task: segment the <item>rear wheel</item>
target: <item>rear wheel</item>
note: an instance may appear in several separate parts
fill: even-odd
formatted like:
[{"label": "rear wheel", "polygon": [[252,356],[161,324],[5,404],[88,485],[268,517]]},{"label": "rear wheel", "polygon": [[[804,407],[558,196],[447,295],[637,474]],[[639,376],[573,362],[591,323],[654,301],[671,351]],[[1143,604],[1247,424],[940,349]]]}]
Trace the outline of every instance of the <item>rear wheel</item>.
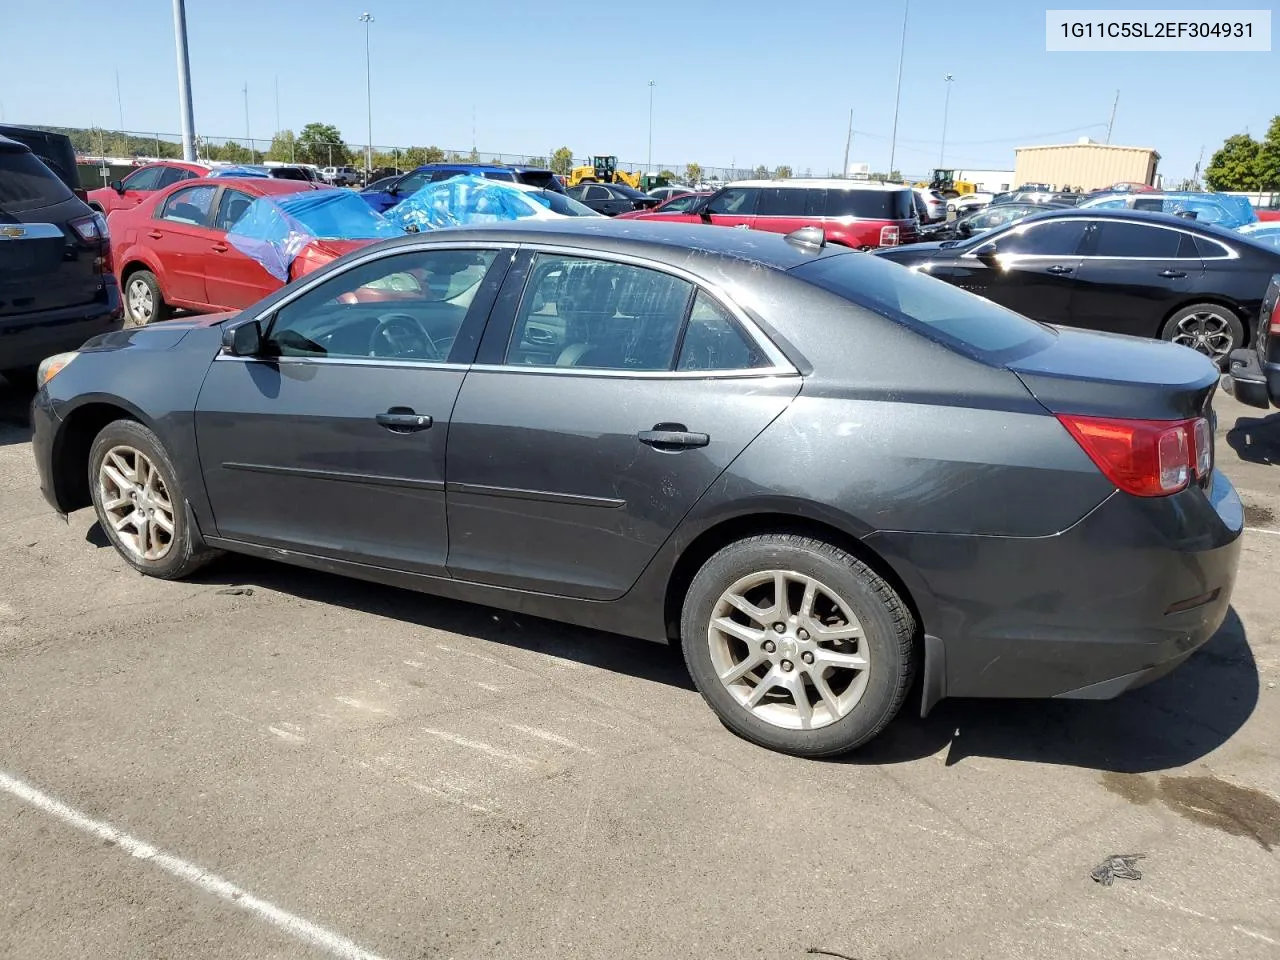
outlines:
[{"label": "rear wheel", "polygon": [[830,543],[799,535],[773,534],[748,538],[728,545],[712,557],[695,576],[684,601],[681,629],[683,650],[694,683],[728,729],[760,745],[791,754],[814,757],[830,756],[852,750],[876,736],[898,712],[912,678],[915,624],[909,611],[890,585],[854,556]]},{"label": "rear wheel", "polygon": [[140,326],[168,319],[171,309],[165,302],[156,276],[148,270],[140,269],[132,273],[126,278],[124,296],[128,326]]},{"label": "rear wheel", "polygon": [[1162,339],[1190,347],[1209,357],[1221,368],[1225,368],[1230,352],[1243,345],[1245,334],[1243,324],[1233,311],[1219,304],[1201,303],[1190,305],[1179,310],[1167,320],[1161,332]]}]

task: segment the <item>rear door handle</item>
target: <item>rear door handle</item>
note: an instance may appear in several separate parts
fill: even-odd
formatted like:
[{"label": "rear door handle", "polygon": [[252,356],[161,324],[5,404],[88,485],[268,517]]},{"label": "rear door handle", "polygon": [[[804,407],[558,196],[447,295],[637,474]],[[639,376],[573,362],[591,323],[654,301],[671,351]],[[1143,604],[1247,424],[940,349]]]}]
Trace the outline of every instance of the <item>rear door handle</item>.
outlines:
[{"label": "rear door handle", "polygon": [[1163,278],[1184,278],[1188,275],[1183,271],[1179,271],[1170,269],[1159,271],[1158,275]]},{"label": "rear door handle", "polygon": [[214,252],[223,253],[229,250],[229,246],[221,242],[214,242],[211,248]]},{"label": "rear door handle", "polygon": [[1054,265],[1047,268],[1048,273],[1056,275],[1067,275],[1074,272],[1074,268],[1062,265]]},{"label": "rear door handle", "polygon": [[392,432],[405,434],[427,429],[433,425],[433,418],[428,415],[421,415],[414,412],[411,408],[401,407],[394,407],[386,412],[377,414],[375,418],[377,423]]},{"label": "rear door handle", "polygon": [[669,423],[658,423],[650,430],[641,431],[636,435],[639,442],[661,451],[675,452],[686,449],[704,447],[709,444],[710,439],[708,434],[689,431],[683,424]]}]

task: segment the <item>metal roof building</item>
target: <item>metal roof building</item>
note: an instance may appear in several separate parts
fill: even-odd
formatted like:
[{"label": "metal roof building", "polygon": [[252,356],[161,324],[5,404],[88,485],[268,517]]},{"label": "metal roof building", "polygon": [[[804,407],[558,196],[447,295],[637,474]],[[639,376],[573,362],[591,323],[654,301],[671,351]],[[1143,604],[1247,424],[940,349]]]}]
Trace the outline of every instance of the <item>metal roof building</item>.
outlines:
[{"label": "metal roof building", "polygon": [[1070,185],[1090,190],[1125,181],[1154,185],[1160,154],[1152,148],[1121,146],[1098,143],[1083,137],[1079,142],[1072,144],[1019,147],[1015,152],[1015,184],[1047,183],[1058,188]]}]

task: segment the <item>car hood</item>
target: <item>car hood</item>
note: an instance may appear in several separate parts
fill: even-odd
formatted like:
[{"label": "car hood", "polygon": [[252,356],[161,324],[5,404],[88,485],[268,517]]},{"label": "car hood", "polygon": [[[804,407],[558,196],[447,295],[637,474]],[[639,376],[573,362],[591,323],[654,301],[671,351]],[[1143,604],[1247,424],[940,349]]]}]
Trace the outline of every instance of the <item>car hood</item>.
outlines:
[{"label": "car hood", "polygon": [[175,346],[194,330],[201,330],[216,326],[239,315],[239,311],[227,311],[218,313],[199,315],[155,323],[140,327],[128,327],[91,338],[80,348],[82,352],[107,352],[126,348],[159,351],[167,350]]}]

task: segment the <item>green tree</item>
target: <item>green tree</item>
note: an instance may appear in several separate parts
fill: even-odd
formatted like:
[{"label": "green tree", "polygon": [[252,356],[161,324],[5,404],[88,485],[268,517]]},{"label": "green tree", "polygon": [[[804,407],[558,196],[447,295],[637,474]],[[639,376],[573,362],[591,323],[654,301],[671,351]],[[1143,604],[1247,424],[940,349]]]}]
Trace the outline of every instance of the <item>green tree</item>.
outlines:
[{"label": "green tree", "polygon": [[571,150],[566,146],[562,146],[553,152],[550,159],[550,167],[554,173],[564,176],[568,176],[573,166],[573,155]]},{"label": "green tree", "polygon": [[1260,179],[1259,172],[1262,146],[1247,134],[1237,134],[1227,138],[1220,149],[1214,153],[1204,174],[1207,185],[1214,190],[1259,190]]},{"label": "green tree", "polygon": [[547,165],[547,161],[545,157],[541,156],[528,157],[527,165],[533,167],[545,168]]},{"label": "green tree", "polygon": [[290,162],[295,161],[296,137],[293,131],[287,129],[278,132],[274,135],[269,149],[266,155],[266,159],[275,161]]},{"label": "green tree", "polygon": [[686,165],[685,174],[685,182],[690,185],[697,185],[703,180],[703,170],[700,164],[693,162]]},{"label": "green tree", "polygon": [[757,165],[754,169],[752,175],[756,179],[767,179],[771,176],[768,168],[763,165]]},{"label": "green tree", "polygon": [[660,171],[659,176],[673,182],[679,179],[678,175],[673,171],[669,169],[664,169]]},{"label": "green tree", "polygon": [[401,154],[403,167],[414,168],[425,164],[442,162],[445,158],[445,152],[438,147],[434,146],[423,147],[419,146],[411,146]]},{"label": "green tree", "polygon": [[1280,115],[1273,117],[1259,151],[1256,170],[1258,178],[1258,189],[1267,190],[1280,190]]},{"label": "green tree", "polygon": [[350,164],[352,152],[345,143],[340,132],[335,125],[315,122],[306,124],[297,136],[296,147],[296,160],[321,166],[340,166]]},{"label": "green tree", "polygon": [[788,165],[781,165],[774,169],[773,178],[776,179],[785,179],[793,177],[792,168]]}]

